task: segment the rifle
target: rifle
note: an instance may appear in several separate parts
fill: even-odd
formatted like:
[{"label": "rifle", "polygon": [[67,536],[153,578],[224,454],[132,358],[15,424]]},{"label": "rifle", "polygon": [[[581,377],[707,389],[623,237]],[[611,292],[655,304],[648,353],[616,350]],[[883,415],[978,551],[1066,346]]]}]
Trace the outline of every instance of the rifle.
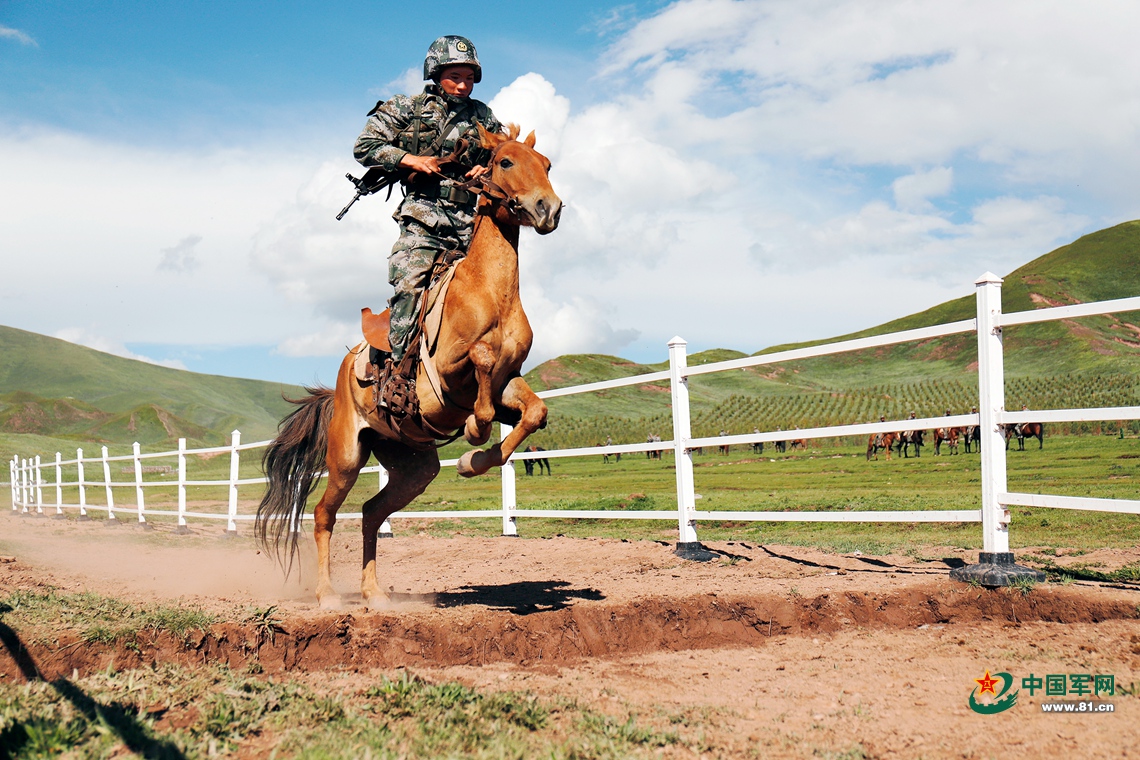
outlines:
[{"label": "rifle", "polygon": [[388,192],[385,200],[390,199],[394,185],[399,182],[404,173],[399,171],[389,172],[379,167],[370,167],[361,178],[354,177],[350,172],[345,175],[358,189],[355,195],[336,217],[337,222],[341,220],[356,201],[362,197],[376,193],[387,188]]},{"label": "rifle", "polygon": [[[340,221],[356,201],[362,197],[373,194],[387,188],[388,192],[385,201],[390,199],[394,185],[403,180],[415,182],[421,174],[414,172],[410,173],[405,169],[400,169],[390,172],[375,166],[368,169],[361,178],[356,178],[350,173],[345,175],[357,188],[356,194],[337,216],[335,220]],[[459,165],[461,157],[468,147],[468,141],[464,139],[458,139],[453,151],[440,159],[440,165],[454,164]]]}]

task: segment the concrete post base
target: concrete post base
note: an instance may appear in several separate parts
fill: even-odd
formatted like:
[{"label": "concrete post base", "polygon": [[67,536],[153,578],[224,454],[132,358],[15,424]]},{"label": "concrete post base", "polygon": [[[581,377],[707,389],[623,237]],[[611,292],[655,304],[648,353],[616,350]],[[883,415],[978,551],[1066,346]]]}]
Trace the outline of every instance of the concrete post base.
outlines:
[{"label": "concrete post base", "polygon": [[1042,583],[1045,579],[1044,573],[1015,564],[1013,552],[979,552],[979,563],[951,569],[950,573],[951,579],[967,583],[973,582],[991,588],[1008,586],[1023,579]]},{"label": "concrete post base", "polygon": [[698,541],[691,542],[677,542],[674,554],[681,558],[692,561],[705,562],[715,559],[720,556],[717,552],[709,549]]}]

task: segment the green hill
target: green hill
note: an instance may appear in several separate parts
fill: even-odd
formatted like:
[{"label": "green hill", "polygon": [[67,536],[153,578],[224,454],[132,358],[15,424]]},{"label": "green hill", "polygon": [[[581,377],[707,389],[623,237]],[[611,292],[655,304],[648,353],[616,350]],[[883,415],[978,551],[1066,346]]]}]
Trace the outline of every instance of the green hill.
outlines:
[{"label": "green hill", "polygon": [[[976,338],[970,333],[921,342],[696,377],[689,383],[695,435],[738,434],[760,429],[807,427],[905,417],[912,410],[923,416],[939,416],[947,409],[964,412],[976,402]],[[1140,312],[1009,328],[1004,335],[1007,405],[1037,407],[1140,405]],[[1003,279],[1003,310],[1009,312],[1140,295],[1140,220],[1090,234],[1024,265]],[[656,383],[552,400],[549,429],[536,435],[535,443],[546,447],[591,445],[611,436],[615,442],[643,442],[648,433],[671,436],[667,383]],[[531,370],[526,379],[539,390],[600,381],[666,369],[668,364],[638,365],[612,356],[562,356]],[[863,331],[815,342],[772,346],[756,355],[974,318],[975,298],[969,295]],[[718,349],[689,356],[690,366],[739,357],[745,354]],[[1070,432],[1097,430],[1096,425],[1072,425]]]},{"label": "green hill", "polygon": [[[0,329],[0,456],[65,453],[81,441],[126,446],[135,440],[156,448],[186,437],[193,445],[215,445],[227,440],[230,430],[241,429],[245,441],[272,437],[279,419],[291,409],[280,397],[301,393],[299,387],[180,371],[113,356],[55,339],[7,327]],[[858,422],[903,417],[911,411],[933,417],[948,409],[966,412],[976,399],[975,336],[967,334],[911,344],[696,377],[689,383],[695,435]],[[1140,312],[1010,328],[1005,336],[1008,405],[1038,407],[1140,405]],[[1140,295],[1140,220],[1087,235],[1023,266],[1005,277],[1002,308],[1007,312]],[[664,381],[550,400],[550,424],[534,440],[546,448],[591,445],[612,437],[615,442],[640,442],[650,433],[671,437],[669,384]],[[526,374],[536,391],[665,370],[668,363],[642,365],[609,355],[566,355],[545,363]],[[771,347],[763,353],[973,318],[975,307],[972,295],[879,326],[831,340]],[[743,357],[739,351],[716,349],[688,356],[690,366]]]},{"label": "green hill", "polygon": [[[1131,221],[1084,236],[1028,263],[1003,278],[1002,312],[1016,312],[1055,306],[1115,299],[1140,295],[1140,221]],[[1004,332],[1005,371],[1013,376],[1082,372],[1135,374],[1140,364],[1140,312],[1013,327]],[[874,351],[875,362],[867,362],[870,352],[860,352],[787,365],[826,382],[858,383],[924,377],[963,377],[976,359],[974,335],[966,334]],[[828,342],[871,336],[973,318],[976,310],[974,296],[966,296],[866,330],[822,341],[776,346],[757,352],[762,354]]]},{"label": "green hill", "polygon": [[[78,442],[129,444],[134,441],[150,445],[174,442],[182,436],[195,445],[216,445],[228,440],[230,431],[240,429],[246,441],[273,437],[279,420],[291,408],[280,396],[300,394],[300,388],[276,383],[199,374],[121,358],[64,341],[0,325],[0,418],[0,452],[6,459],[15,454],[66,452]],[[25,447],[38,440],[32,451]]]}]

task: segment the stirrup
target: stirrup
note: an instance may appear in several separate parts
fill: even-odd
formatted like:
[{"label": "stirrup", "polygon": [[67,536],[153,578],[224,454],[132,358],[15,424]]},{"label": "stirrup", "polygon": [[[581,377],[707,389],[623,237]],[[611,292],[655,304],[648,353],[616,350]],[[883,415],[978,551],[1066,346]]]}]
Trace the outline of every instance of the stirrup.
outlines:
[{"label": "stirrup", "polygon": [[380,381],[378,406],[384,408],[395,417],[402,419],[417,416],[419,412],[419,405],[414,374],[410,378],[404,372],[410,368],[414,373],[414,361],[409,368],[407,357],[397,366],[390,356],[386,358]]}]

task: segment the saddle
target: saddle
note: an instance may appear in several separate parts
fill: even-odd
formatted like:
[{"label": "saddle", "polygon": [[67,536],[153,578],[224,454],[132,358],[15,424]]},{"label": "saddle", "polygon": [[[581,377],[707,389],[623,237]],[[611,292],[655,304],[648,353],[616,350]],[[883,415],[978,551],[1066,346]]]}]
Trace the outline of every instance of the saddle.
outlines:
[{"label": "saddle", "polygon": [[390,308],[376,315],[367,307],[362,309],[361,327],[365,339],[351,351],[355,354],[354,375],[361,386],[373,386],[375,410],[387,413],[402,431],[405,421],[411,420],[438,438],[452,438],[449,434],[435,430],[420,417],[416,381],[418,365],[422,363],[433,392],[442,404],[446,397],[433,359],[438,339],[447,292],[455,271],[455,265],[464,255],[458,251],[447,251],[438,261],[429,280],[431,284],[421,296],[420,316],[404,357],[398,365],[391,360],[390,329]]}]

